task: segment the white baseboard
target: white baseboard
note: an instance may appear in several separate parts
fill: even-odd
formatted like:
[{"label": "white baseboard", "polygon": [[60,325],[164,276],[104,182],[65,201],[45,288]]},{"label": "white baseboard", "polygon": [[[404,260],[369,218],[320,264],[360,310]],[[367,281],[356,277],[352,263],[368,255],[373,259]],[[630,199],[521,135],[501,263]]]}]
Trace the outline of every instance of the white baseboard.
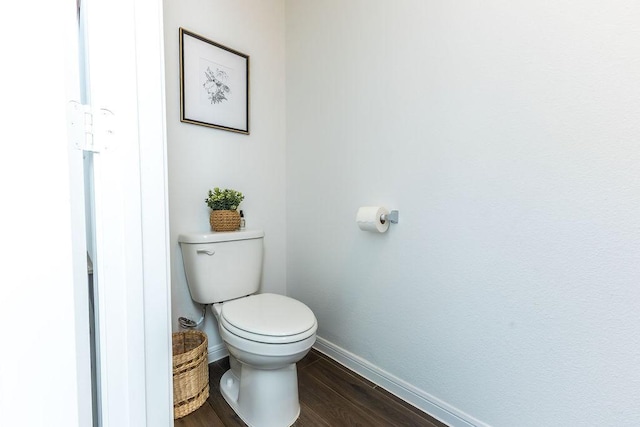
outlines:
[{"label": "white baseboard", "polygon": [[366,360],[318,336],[313,347],[320,352],[335,360],[346,367],[398,397],[446,424],[452,427],[489,427],[486,423],[482,422],[399,378],[387,372]]},{"label": "white baseboard", "polygon": [[224,343],[222,343],[208,347],[208,363],[211,363],[215,361],[219,360],[225,357],[229,354]]}]

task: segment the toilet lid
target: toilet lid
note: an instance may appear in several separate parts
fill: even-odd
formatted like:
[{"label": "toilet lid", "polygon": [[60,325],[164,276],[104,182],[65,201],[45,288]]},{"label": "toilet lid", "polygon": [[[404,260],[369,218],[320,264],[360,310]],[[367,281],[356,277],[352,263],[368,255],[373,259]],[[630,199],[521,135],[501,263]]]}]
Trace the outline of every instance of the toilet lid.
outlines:
[{"label": "toilet lid", "polygon": [[292,342],[304,339],[313,334],[317,328],[316,319],[312,311],[304,304],[294,299],[281,295],[265,293],[241,298],[223,303],[220,315],[224,327],[232,333],[254,341],[278,343],[287,342]]}]

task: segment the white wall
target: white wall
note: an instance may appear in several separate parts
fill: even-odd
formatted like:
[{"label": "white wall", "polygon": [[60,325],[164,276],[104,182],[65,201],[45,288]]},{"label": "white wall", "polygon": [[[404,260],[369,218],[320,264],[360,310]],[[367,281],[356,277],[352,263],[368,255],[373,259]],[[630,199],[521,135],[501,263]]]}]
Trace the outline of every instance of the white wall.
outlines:
[{"label": "white wall", "polygon": [[[465,418],[496,426],[585,425],[638,425],[640,421],[640,334],[638,316],[640,305],[640,82],[639,41],[640,3],[632,1],[478,2],[351,0],[287,1],[287,292],[311,306],[319,320],[319,335],[447,404]],[[379,204],[400,210],[400,223],[383,236],[359,231],[353,219],[359,205]]]},{"label": "white wall", "polygon": [[[241,207],[245,214],[248,228],[262,228],[265,232],[265,258],[262,291],[286,293],[285,240],[285,75],[284,4],[282,0],[254,1],[249,0],[231,1],[193,0],[182,1],[164,0],[168,154],[172,285],[173,330],[178,330],[177,317],[184,316],[199,319],[200,308],[191,301],[187,286],[177,237],[180,232],[209,231],[209,210],[204,201],[208,190],[216,186],[237,189],[246,195]],[[250,56],[250,136],[179,122],[179,26]],[[204,330],[208,334],[211,348],[220,343],[213,316],[209,313]]]}]

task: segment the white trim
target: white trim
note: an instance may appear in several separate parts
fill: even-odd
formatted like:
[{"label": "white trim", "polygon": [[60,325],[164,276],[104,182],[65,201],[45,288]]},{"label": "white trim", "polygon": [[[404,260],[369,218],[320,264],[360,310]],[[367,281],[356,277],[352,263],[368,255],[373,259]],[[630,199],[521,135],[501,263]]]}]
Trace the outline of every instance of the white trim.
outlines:
[{"label": "white trim", "polygon": [[172,345],[170,312],[171,308],[171,294],[169,256],[169,235],[166,144],[163,27],[162,0],[136,0],[134,4],[135,12],[135,30],[138,119],[140,159],[141,218],[144,303],[144,366],[147,373],[145,381],[146,425],[157,427],[173,427]]},{"label": "white trim", "polygon": [[488,424],[478,420],[451,405],[391,374],[368,361],[352,353],[321,337],[317,337],[316,342],[313,347],[320,352],[333,359],[358,374],[412,405],[452,427],[488,427]]},{"label": "white trim", "polygon": [[[91,104],[96,108],[105,108],[113,112],[115,128],[108,147],[94,157],[95,218],[97,255],[95,260],[98,298],[100,366],[101,426],[173,426],[172,400],[169,249],[164,97],[162,5],[161,0],[117,0],[109,2],[99,1],[87,3],[87,38]],[[118,22],[118,31],[113,31],[112,22]]]},{"label": "white trim", "polygon": [[208,363],[211,363],[221,359],[229,355],[228,351],[224,343],[221,343],[216,345],[210,346],[208,348]]}]

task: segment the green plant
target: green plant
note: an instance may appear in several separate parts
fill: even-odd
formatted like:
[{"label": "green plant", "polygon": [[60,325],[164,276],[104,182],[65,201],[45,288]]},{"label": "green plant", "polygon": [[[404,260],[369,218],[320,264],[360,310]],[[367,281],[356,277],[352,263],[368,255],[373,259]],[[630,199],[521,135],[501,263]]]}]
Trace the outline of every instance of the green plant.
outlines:
[{"label": "green plant", "polygon": [[244,195],[240,192],[230,189],[221,189],[217,187],[212,190],[214,191],[208,190],[208,196],[205,200],[207,206],[213,210],[237,210],[239,205],[244,199]]}]

